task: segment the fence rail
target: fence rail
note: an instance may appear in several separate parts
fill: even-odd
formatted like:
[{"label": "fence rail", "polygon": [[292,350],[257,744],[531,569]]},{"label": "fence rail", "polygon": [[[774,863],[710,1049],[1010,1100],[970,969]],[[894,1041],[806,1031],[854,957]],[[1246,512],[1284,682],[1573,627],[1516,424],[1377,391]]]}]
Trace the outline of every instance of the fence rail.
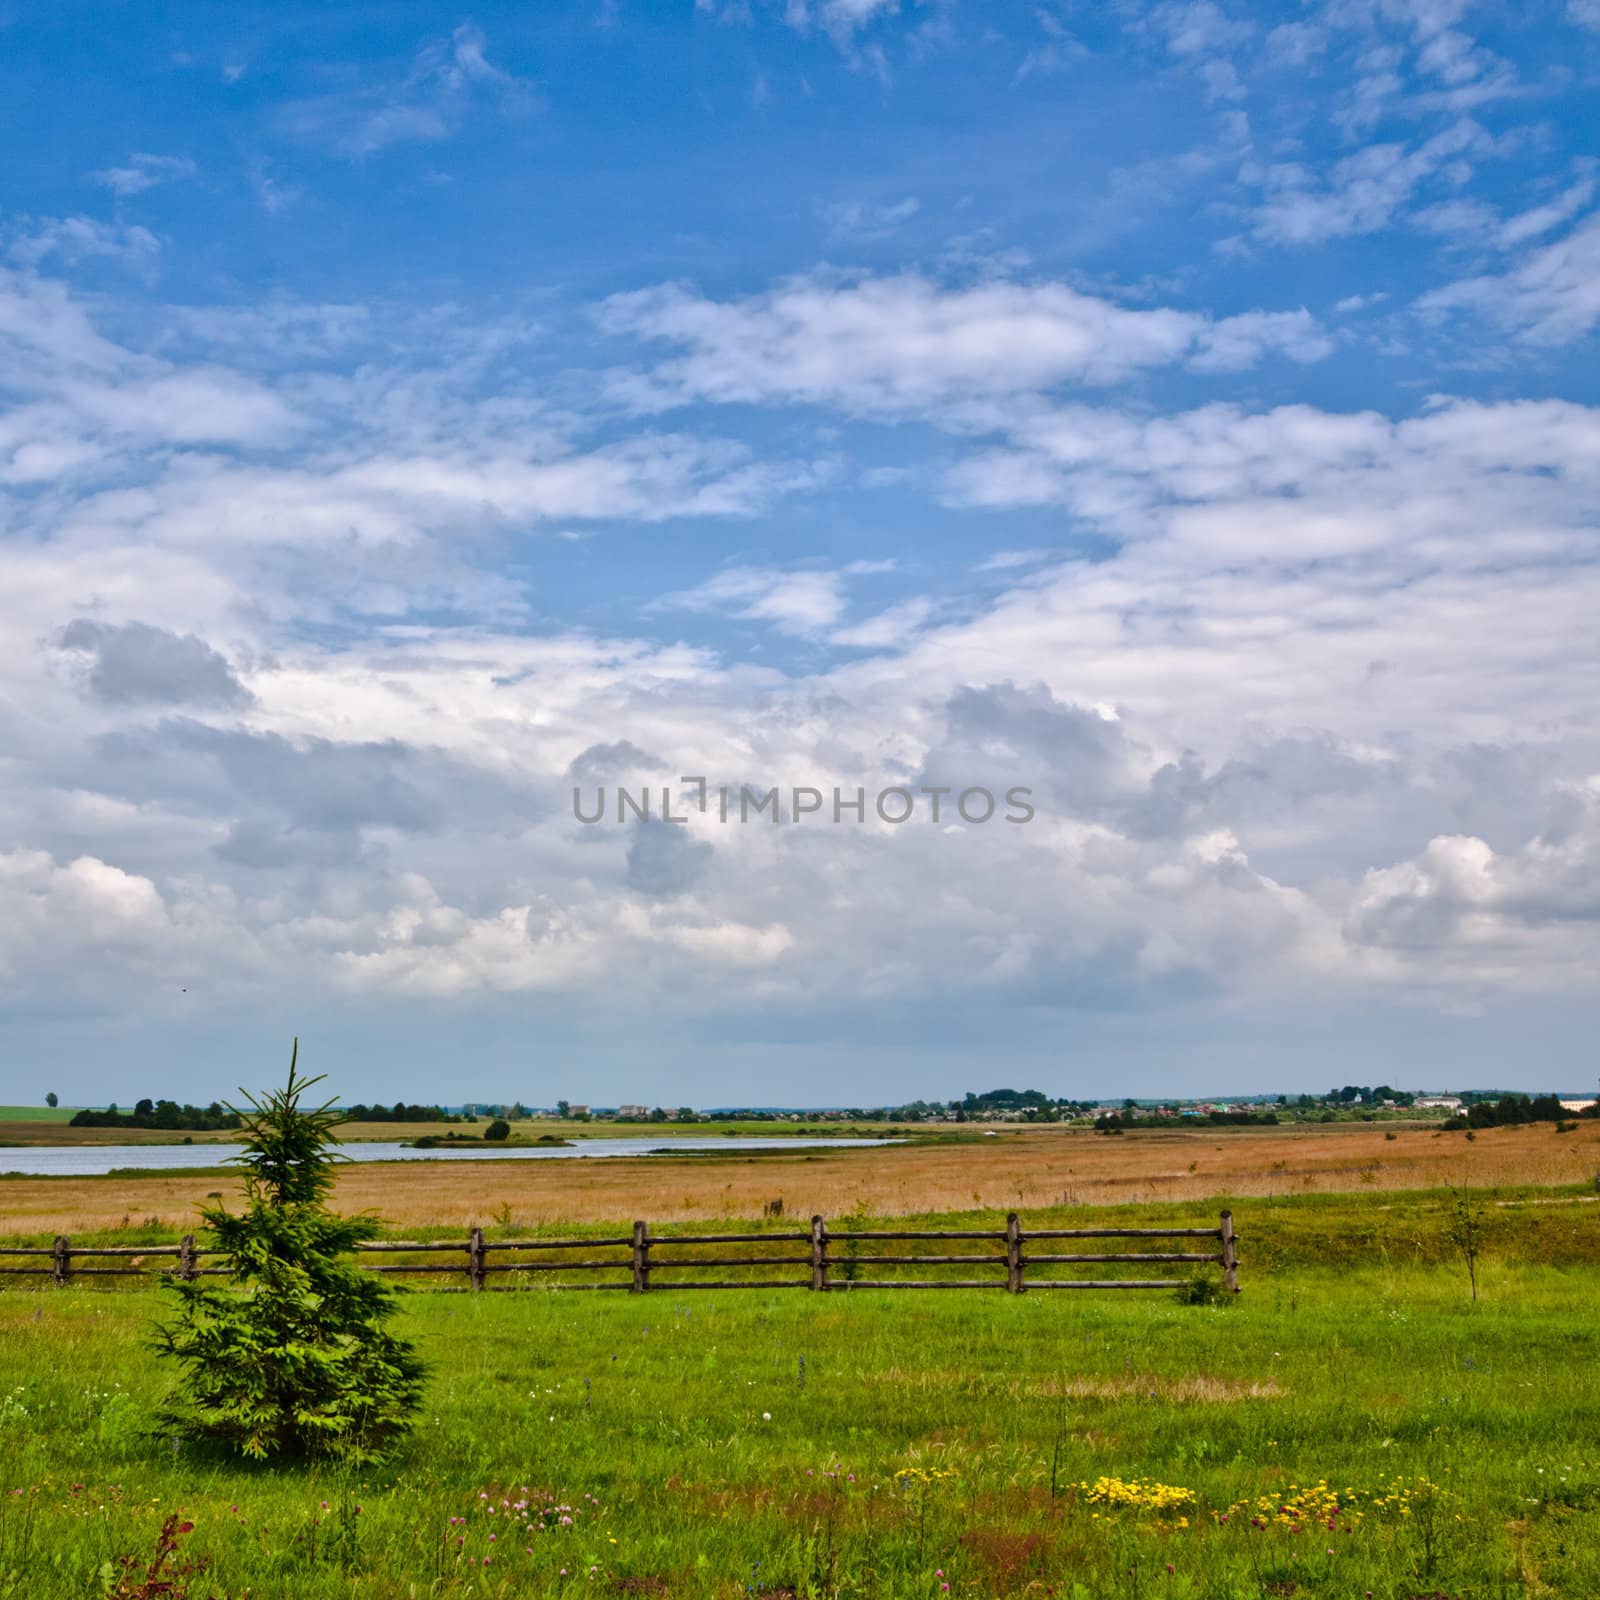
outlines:
[{"label": "fence rail", "polygon": [[[460,1260],[375,1262],[364,1267],[373,1273],[465,1277],[465,1284],[441,1286],[448,1292],[520,1288],[529,1281],[524,1275],[548,1275],[543,1286],[568,1290],[612,1290],[641,1293],[665,1290],[801,1288],[818,1293],[854,1289],[1000,1289],[1019,1294],[1031,1289],[1163,1289],[1186,1282],[1181,1276],[1062,1276],[1046,1269],[1111,1265],[1217,1265],[1227,1291],[1238,1292],[1239,1242],[1230,1211],[1223,1210],[1216,1228],[1136,1228],[1026,1229],[1015,1212],[1000,1230],[830,1230],[821,1215],[812,1217],[809,1230],[712,1234],[652,1234],[646,1221],[635,1222],[629,1235],[599,1238],[489,1240],[477,1226],[461,1241],[386,1241],[358,1244],[361,1255],[454,1256]],[[199,1277],[228,1275],[229,1268],[199,1264],[224,1252],[202,1248],[190,1233],[175,1243],[141,1246],[75,1245],[63,1234],[48,1246],[0,1247],[0,1283],[7,1277],[47,1277],[59,1288],[81,1277]],[[1158,1240],[1215,1240],[1216,1250],[1145,1250],[1029,1251],[1028,1245],[1066,1240]],[[949,1240],[1000,1246],[994,1251],[882,1252],[883,1243],[943,1243]],[[992,1273],[985,1277],[863,1276],[860,1269],[947,1269],[955,1266]],[[806,1277],[681,1278],[678,1271],[771,1271],[807,1267]],[[617,1281],[564,1282],[557,1275],[613,1273]],[[563,1259],[512,1259],[530,1252],[569,1252]],[[770,1253],[720,1253],[727,1246],[766,1247]],[[124,1260],[126,1265],[79,1265],[86,1258]],[[9,1266],[7,1258],[42,1259],[46,1264]]]}]

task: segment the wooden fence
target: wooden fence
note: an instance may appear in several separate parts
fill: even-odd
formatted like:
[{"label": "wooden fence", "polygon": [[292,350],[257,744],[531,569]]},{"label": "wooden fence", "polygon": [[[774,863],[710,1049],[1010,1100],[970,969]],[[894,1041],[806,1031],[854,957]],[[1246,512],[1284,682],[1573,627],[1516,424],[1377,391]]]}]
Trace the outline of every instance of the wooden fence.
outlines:
[{"label": "wooden fence", "polygon": [[[708,1289],[1003,1289],[1016,1294],[1031,1289],[1168,1289],[1187,1281],[1184,1276],[1105,1275],[1105,1267],[1219,1265],[1226,1290],[1237,1293],[1239,1258],[1231,1212],[1224,1210],[1215,1228],[1125,1228],[1025,1229],[1014,1212],[1003,1230],[831,1230],[821,1216],[813,1216],[808,1231],[705,1234],[652,1234],[644,1221],[635,1222],[628,1236],[573,1239],[486,1239],[481,1228],[472,1228],[463,1242],[383,1241],[357,1245],[363,1255],[407,1255],[406,1262],[372,1262],[366,1270],[389,1274],[465,1276],[466,1283],[441,1288],[477,1291],[535,1284],[566,1290],[678,1291]],[[199,1248],[192,1233],[173,1245],[75,1246],[63,1234],[50,1246],[0,1248],[0,1280],[10,1276],[48,1277],[58,1287],[80,1278],[227,1276],[228,1268],[200,1264],[220,1253]],[[1056,1249],[1059,1241],[1211,1241],[1206,1249]],[[792,1276],[728,1277],[728,1271],[789,1274],[790,1269],[806,1269]],[[1103,1269],[1096,1275],[1061,1274],[1061,1267]],[[39,1265],[5,1265],[12,1256],[39,1260]],[[429,1255],[454,1257],[439,1263],[415,1260]],[[571,1274],[608,1276],[568,1281]],[[932,1243],[937,1253],[912,1253]],[[897,1275],[907,1269],[919,1269],[915,1278]],[[679,1276],[697,1270],[717,1276]]]}]

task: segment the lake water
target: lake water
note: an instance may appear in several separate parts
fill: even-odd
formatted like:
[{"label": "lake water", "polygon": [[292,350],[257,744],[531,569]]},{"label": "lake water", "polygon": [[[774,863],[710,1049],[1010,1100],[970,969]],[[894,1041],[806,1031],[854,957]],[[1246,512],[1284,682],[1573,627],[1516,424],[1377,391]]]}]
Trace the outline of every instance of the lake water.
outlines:
[{"label": "lake water", "polygon": [[[707,1138],[686,1136],[655,1145],[646,1138],[597,1138],[578,1141],[567,1147],[410,1148],[393,1141],[341,1144],[340,1152],[354,1162],[388,1161],[543,1160],[659,1155],[685,1151],[716,1151],[729,1153],[807,1148],[886,1145],[901,1142],[892,1138],[862,1138],[732,1136]],[[89,1146],[0,1148],[0,1171],[32,1175],[104,1175],[116,1168],[147,1170],[216,1167],[243,1150],[238,1144],[200,1143],[190,1145]]]}]

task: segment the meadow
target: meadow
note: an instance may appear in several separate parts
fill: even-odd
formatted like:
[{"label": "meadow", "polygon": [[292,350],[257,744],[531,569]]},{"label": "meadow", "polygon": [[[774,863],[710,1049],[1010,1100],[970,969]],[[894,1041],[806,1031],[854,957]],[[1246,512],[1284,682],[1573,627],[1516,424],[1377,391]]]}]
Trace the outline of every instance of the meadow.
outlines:
[{"label": "meadow", "polygon": [[[521,1596],[566,1594],[1163,1597],[1586,1597],[1600,1594],[1600,1337],[1594,1314],[1600,1224],[1593,1185],[1505,1190],[1492,1197],[1477,1303],[1446,1235],[1452,1195],[1439,1191],[1233,1199],[1244,1241],[1244,1294],[1218,1304],[1182,1305],[1174,1295],[791,1293],[599,1295],[549,1291],[407,1295],[399,1321],[431,1364],[425,1414],[406,1449],[383,1469],[254,1468],[151,1433],[151,1415],[168,1382],[147,1341],[165,1297],[154,1287],[0,1291],[0,1596]],[[1215,1221],[1213,1198],[1087,1212],[1076,1205],[1037,1215],[1036,1225]],[[155,1576],[179,1589],[140,1588],[166,1525],[175,1548]],[[992,1211],[945,1216],[955,1226],[993,1225]]]},{"label": "meadow", "polygon": [[[996,1227],[1013,1207],[1035,1226],[1208,1225],[1230,1203],[1244,1239],[1243,1296],[1187,1306],[1174,1295],[802,1293],[591,1295],[524,1286],[517,1292],[407,1295],[400,1320],[432,1368],[425,1417],[403,1452],[384,1470],[259,1469],[161,1437],[151,1419],[169,1380],[148,1345],[164,1296],[123,1279],[0,1292],[0,1596],[521,1596],[567,1592],[801,1596],[1450,1596],[1600,1595],[1600,1424],[1592,1303],[1600,1257],[1600,1127],[1462,1130],[1347,1124],[1276,1130],[1166,1130],[1112,1137],[1063,1128],[1002,1130],[895,1147],[540,1163],[350,1165],[339,1176],[337,1208],[380,1210],[395,1237],[601,1233],[636,1215],[689,1235],[752,1216],[781,1195],[789,1227],[811,1212],[911,1227]],[[0,1181],[0,1233],[9,1243],[170,1241],[234,1176],[196,1171]],[[1487,1219],[1477,1303],[1447,1230],[1456,1192],[1426,1184],[1473,1184]]]}]

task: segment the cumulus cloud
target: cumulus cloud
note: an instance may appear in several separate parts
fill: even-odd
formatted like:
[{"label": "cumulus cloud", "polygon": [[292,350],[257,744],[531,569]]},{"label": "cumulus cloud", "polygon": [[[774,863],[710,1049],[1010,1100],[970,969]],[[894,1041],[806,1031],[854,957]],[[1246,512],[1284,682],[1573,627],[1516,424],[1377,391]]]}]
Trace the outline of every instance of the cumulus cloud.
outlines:
[{"label": "cumulus cloud", "polygon": [[129,198],[161,184],[195,178],[198,169],[192,158],[185,156],[174,157],[135,151],[125,165],[103,169],[90,174],[91,181],[109,189],[120,199]]},{"label": "cumulus cloud", "polygon": [[237,677],[225,657],[193,634],[179,634],[138,622],[115,625],[81,617],[66,625],[58,639],[64,649],[85,653],[92,661],[85,680],[88,692],[102,704],[209,705],[233,707],[249,704],[253,698]]},{"label": "cumulus cloud", "polygon": [[1208,103],[1242,101],[1247,91],[1230,54],[1251,39],[1253,27],[1230,16],[1212,0],[1167,0],[1135,18],[1136,31],[1153,34],[1161,40],[1170,56],[1178,62],[1195,69],[1204,84]]},{"label": "cumulus cloud", "polygon": [[791,281],[757,297],[715,301],[681,286],[613,295],[598,310],[603,328],[676,348],[644,378],[619,379],[616,392],[644,408],[699,401],[838,405],[854,411],[903,411],[938,403],[1078,385],[1107,385],[1141,370],[1189,362],[1204,371],[1250,365],[1272,351],[1299,361],[1317,360],[1332,348],[1307,312],[1253,313],[1223,320],[1175,309],[1130,309],[1061,284],[991,281],[968,287],[946,287],[918,274],[885,278],[816,276]]},{"label": "cumulus cloud", "polygon": [[[782,23],[800,33],[823,32],[853,68],[869,70],[885,80],[889,74],[888,57],[884,45],[870,36],[884,32],[880,25],[915,9],[909,0],[903,9],[901,0],[780,0]],[[745,0],[725,0],[720,13],[726,18],[748,19],[749,9]],[[717,0],[696,0],[697,9],[717,10]]]},{"label": "cumulus cloud", "polygon": [[1304,308],[1291,312],[1249,312],[1222,319],[1209,326],[1198,339],[1196,352],[1188,363],[1195,372],[1228,372],[1248,369],[1276,351],[1299,363],[1317,362],[1334,352],[1334,343]]},{"label": "cumulus cloud", "polygon": [[653,818],[636,825],[628,850],[626,880],[630,888],[649,897],[677,896],[688,892],[710,867],[715,852],[709,842],[692,838],[680,825]]},{"label": "cumulus cloud", "polygon": [[1250,26],[1230,17],[1212,0],[1167,0],[1153,8],[1141,22],[1159,32],[1174,55],[1183,56],[1209,55],[1244,43],[1252,35]]},{"label": "cumulus cloud", "polygon": [[720,573],[693,589],[672,593],[659,602],[665,607],[701,611],[723,611],[742,620],[774,623],[783,632],[800,635],[818,632],[837,622],[844,610],[843,575],[840,571],[789,571],[761,568],[736,567]]},{"label": "cumulus cloud", "polygon": [[580,783],[604,781],[621,776],[630,776],[637,772],[651,772],[664,770],[667,764],[655,755],[640,749],[628,739],[589,746],[572,759],[567,768],[567,775]]},{"label": "cumulus cloud", "polygon": [[1436,835],[1414,858],[1367,872],[1346,913],[1345,933],[1351,940],[1409,960],[1414,967],[1433,961],[1459,981],[1504,982],[1509,973],[1540,968],[1543,983],[1560,985],[1595,957],[1600,927],[1600,792],[1592,782],[1581,791],[1582,823],[1558,837],[1537,836],[1506,852],[1498,852],[1483,839],[1468,835]]},{"label": "cumulus cloud", "polygon": [[170,957],[172,945],[181,935],[160,892],[150,879],[88,854],[61,862],[46,850],[0,851],[0,990],[15,999],[72,981],[73,967],[90,959],[100,964],[105,989],[122,989],[125,975],[145,973]]},{"label": "cumulus cloud", "polygon": [[1600,322],[1600,216],[1591,215],[1563,238],[1529,253],[1507,272],[1464,279],[1426,293],[1417,300],[1417,309],[1426,316],[1467,311],[1504,329],[1526,345],[1565,346],[1587,337]]},{"label": "cumulus cloud", "polygon": [[1260,185],[1265,196],[1254,212],[1253,233],[1264,242],[1287,245],[1309,245],[1336,238],[1374,233],[1388,226],[1403,213],[1426,182],[1438,176],[1451,187],[1462,181],[1470,170],[1468,159],[1488,147],[1488,136],[1472,121],[1463,119],[1415,145],[1392,143],[1371,144],[1335,162],[1325,177],[1301,163],[1274,163],[1245,173]]},{"label": "cumulus cloud", "polygon": [[[833,556],[802,561],[716,530],[848,477],[781,418],[726,438],[693,415],[667,434],[605,409],[593,424],[512,384],[486,391],[467,330],[461,364],[389,365],[370,317],[332,306],[181,315],[159,357],[122,346],[61,287],[16,273],[0,296],[10,543],[0,613],[0,728],[14,770],[0,812],[16,850],[0,874],[0,967],[10,992],[84,1003],[86,971],[109,1006],[135,1016],[152,972],[192,971],[233,995],[299,992],[406,1016],[408,1003],[544,995],[595,1011],[814,1033],[819,1014],[931,1018],[1162,1006],[1217,995],[1247,1007],[1312,997],[1569,992],[1591,941],[1596,607],[1600,429],[1593,408],[1561,401],[1428,401],[1405,414],[1052,392],[1174,366],[1199,393],[1272,350],[1312,359],[1324,335],[1299,313],[1136,311],[1055,284],[949,287],[924,278],[812,280],[721,303],[680,289],[605,306],[609,338],[672,341],[647,379],[672,398],[823,407],[902,426],[913,485],[936,484],[969,545],[885,541],[869,518],[839,530]],[[682,824],[581,826],[570,814],[573,783],[676,785],[682,772],[753,787],[1030,786],[1038,814],[1028,826],[792,820],[722,824],[714,807]],[[538,529],[599,531],[562,560],[606,554],[608,518],[662,541],[675,517],[696,529],[653,604],[643,579],[600,634],[561,612],[538,562]],[[728,619],[767,628],[757,664],[715,645]],[[240,371],[263,334],[273,361]]]},{"label": "cumulus cloud", "polygon": [[837,629],[830,636],[832,644],[863,649],[901,648],[915,634],[927,625],[936,610],[934,603],[926,597],[917,597],[889,607],[850,626]]},{"label": "cumulus cloud", "polygon": [[[1578,556],[1592,515],[1585,496],[1598,471],[1588,455],[1600,435],[1593,410],[1563,402],[1480,403],[1441,401],[1416,418],[1396,422],[1374,413],[1336,414],[1296,405],[1257,414],[1219,404],[1154,420],[1079,407],[1022,412],[1011,425],[1012,445],[965,462],[951,474],[950,491],[961,502],[992,506],[1061,503],[1129,538],[1161,535],[1208,558],[1248,558],[1272,563],[1376,553],[1395,564],[1500,560],[1517,552],[1536,560]],[[1460,472],[1460,498],[1439,499],[1432,486],[1442,461]]]},{"label": "cumulus cloud", "polygon": [[130,443],[274,443],[291,435],[296,425],[293,410],[278,394],[237,372],[203,363],[180,364],[128,350],[103,337],[79,303],[57,282],[29,272],[0,272],[0,395],[11,404],[0,426],[0,452],[9,452],[13,472],[19,476],[33,465],[53,477],[52,466],[75,467]]},{"label": "cumulus cloud", "polygon": [[36,267],[50,260],[69,267],[92,258],[115,260],[142,272],[148,270],[160,255],[161,245],[157,236],[141,226],[102,222],[94,218],[76,217],[27,219],[16,226],[8,250],[11,259],[26,267]]},{"label": "cumulus cloud", "polygon": [[437,833],[448,825],[479,827],[528,822],[538,805],[513,773],[492,771],[443,751],[394,739],[336,740],[314,736],[297,739],[240,727],[220,727],[174,715],[151,729],[124,729],[104,734],[95,745],[106,792],[226,816],[277,819],[291,829],[353,833],[365,829],[388,829],[410,834]]}]

